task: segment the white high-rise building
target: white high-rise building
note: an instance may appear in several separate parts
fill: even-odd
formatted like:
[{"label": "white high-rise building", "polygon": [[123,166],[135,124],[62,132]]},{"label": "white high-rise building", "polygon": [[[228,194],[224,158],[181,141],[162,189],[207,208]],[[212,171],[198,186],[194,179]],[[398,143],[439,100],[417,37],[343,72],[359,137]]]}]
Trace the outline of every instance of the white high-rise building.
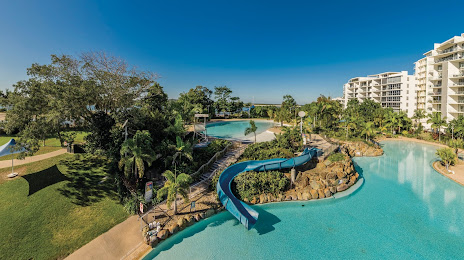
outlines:
[{"label": "white high-rise building", "polygon": [[388,72],[372,75],[365,77],[358,77],[350,79],[344,86],[344,106],[346,107],[349,100],[354,99],[358,99],[361,103],[366,99],[371,99],[381,104],[381,106],[385,108],[390,107],[395,111],[405,111],[409,117],[412,117],[415,109],[416,109],[416,101],[415,97],[416,81],[414,76],[408,75],[408,71],[402,71],[400,72]]},{"label": "white high-rise building", "polygon": [[446,116],[448,122],[460,115],[464,115],[464,33],[460,36],[456,36],[442,43],[434,43],[434,49],[424,53],[425,57],[415,62],[415,74],[417,82],[417,109],[424,109],[427,113],[436,112],[441,112],[442,116]]}]

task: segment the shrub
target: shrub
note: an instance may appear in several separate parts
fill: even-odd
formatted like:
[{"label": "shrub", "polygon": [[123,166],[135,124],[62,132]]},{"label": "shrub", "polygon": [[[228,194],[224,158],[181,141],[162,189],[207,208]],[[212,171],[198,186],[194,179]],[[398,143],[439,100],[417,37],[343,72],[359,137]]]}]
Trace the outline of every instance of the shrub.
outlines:
[{"label": "shrub", "polygon": [[446,168],[447,170],[449,166],[450,165],[454,165],[456,162],[456,155],[452,149],[450,148],[442,148],[437,150],[436,155],[440,157],[441,161],[445,164]]},{"label": "shrub", "polygon": [[250,200],[254,197],[264,193],[270,193],[276,195],[286,190],[290,182],[288,178],[282,172],[276,171],[268,171],[264,172],[247,172],[239,174],[234,180],[232,187],[234,192],[239,199],[246,199]]},{"label": "shrub", "polygon": [[137,198],[136,198],[133,196],[128,196],[123,199],[123,203],[125,211],[130,214],[134,214],[137,213],[138,207]]},{"label": "shrub", "polygon": [[345,160],[345,158],[346,158],[344,154],[340,153],[331,153],[333,154],[329,155],[328,160],[330,160],[332,162],[336,162]]},{"label": "shrub", "polygon": [[425,133],[420,133],[417,138],[421,140],[432,141],[433,139],[429,133],[423,132]]}]

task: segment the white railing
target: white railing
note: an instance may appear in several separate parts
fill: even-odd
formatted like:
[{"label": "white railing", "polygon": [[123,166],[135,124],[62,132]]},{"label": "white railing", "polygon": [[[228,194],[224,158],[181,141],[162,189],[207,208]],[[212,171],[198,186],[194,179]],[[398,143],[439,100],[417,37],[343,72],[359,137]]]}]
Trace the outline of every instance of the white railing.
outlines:
[{"label": "white railing", "polygon": [[213,156],[211,158],[208,162],[202,165],[195,173],[191,174],[192,178],[196,178],[199,175],[205,172],[205,169],[207,169],[211,166],[210,165],[217,161],[219,157],[221,157],[227,152],[230,147],[234,145],[232,142],[231,144],[227,145],[223,150],[218,152]]}]

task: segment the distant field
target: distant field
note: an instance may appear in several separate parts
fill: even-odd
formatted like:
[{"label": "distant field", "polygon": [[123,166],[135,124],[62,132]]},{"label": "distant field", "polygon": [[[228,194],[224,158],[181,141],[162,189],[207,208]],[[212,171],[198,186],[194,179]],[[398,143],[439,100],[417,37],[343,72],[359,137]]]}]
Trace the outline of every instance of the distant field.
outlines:
[{"label": "distant field", "polygon": [[99,182],[105,177],[108,170],[107,162],[105,158],[88,155],[66,154],[33,163],[19,166],[15,170],[23,176],[7,181],[6,175],[11,169],[5,168],[0,170],[0,259],[61,259],[68,255],[119,223],[125,220],[128,216],[119,202],[113,181]]}]

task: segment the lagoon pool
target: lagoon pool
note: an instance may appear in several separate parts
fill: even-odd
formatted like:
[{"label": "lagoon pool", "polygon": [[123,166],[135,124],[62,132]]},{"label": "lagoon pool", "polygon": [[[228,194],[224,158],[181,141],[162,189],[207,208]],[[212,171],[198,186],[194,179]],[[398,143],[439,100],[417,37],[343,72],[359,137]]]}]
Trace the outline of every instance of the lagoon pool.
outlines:
[{"label": "lagoon pool", "polygon": [[[250,127],[249,120],[238,120],[236,121],[231,121],[215,122],[207,124],[206,129],[207,127],[207,135],[218,138],[227,139],[254,139],[254,133],[246,136],[244,135],[245,129]],[[257,135],[276,125],[276,123],[271,121],[265,120],[254,120],[257,127]]]},{"label": "lagoon pool", "polygon": [[273,203],[254,207],[260,214],[257,224],[252,230],[248,231],[228,212],[223,212],[202,221],[167,239],[151,251],[144,259],[226,259],[322,259],[333,258],[358,259],[464,259],[464,187],[435,172],[431,165],[436,159],[435,155],[436,147],[412,142],[387,141],[382,143],[385,153],[382,157],[355,158],[356,168],[364,177],[366,183],[357,191],[346,198],[318,201]]}]

